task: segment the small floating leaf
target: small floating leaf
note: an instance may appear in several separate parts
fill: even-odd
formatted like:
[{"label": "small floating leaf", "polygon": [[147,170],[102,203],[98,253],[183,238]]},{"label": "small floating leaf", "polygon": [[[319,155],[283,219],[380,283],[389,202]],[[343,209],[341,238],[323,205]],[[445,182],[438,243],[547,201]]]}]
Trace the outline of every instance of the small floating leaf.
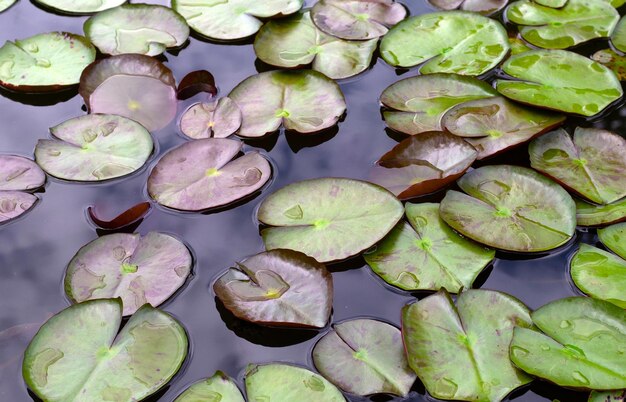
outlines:
[{"label": "small floating leaf", "polygon": [[428,0],[428,2],[437,8],[444,10],[451,10],[460,9],[464,11],[470,11],[479,13],[483,15],[491,15],[505,7],[509,0]]},{"label": "small floating leaf", "polygon": [[620,223],[618,224],[612,225],[598,230],[597,232],[601,242],[608,248],[624,259],[626,260],[626,223]]},{"label": "small floating leaf", "polygon": [[216,101],[205,103],[197,103],[188,108],[182,115],[180,123],[180,128],[183,134],[188,137],[193,139],[212,138],[225,138],[233,134],[240,128],[242,120],[242,115],[238,106],[234,101],[227,97],[223,97]]},{"label": "small floating leaf", "polygon": [[589,397],[588,402],[622,402],[626,400],[626,390],[619,390],[615,391],[607,391],[603,392],[599,391],[592,391]]},{"label": "small floating leaf", "polygon": [[174,402],[246,402],[234,381],[221,371],[217,371],[212,377],[204,379],[193,384],[189,387],[180,395],[176,398]]},{"label": "small floating leaf", "polygon": [[624,221],[626,220],[626,198],[607,205],[597,205],[588,203],[579,199],[575,199],[576,203],[576,207],[577,225],[588,227],[604,226]]},{"label": "small floating leaf", "polygon": [[201,92],[205,92],[213,96],[217,95],[218,90],[215,84],[215,80],[212,74],[205,70],[198,70],[189,73],[183,78],[178,86],[177,93],[177,97],[182,100],[187,99]]},{"label": "small floating leaf", "polygon": [[88,14],[101,11],[121,5],[127,1],[125,0],[82,0],[78,1],[74,0],[35,0],[35,2],[51,9],[70,14]]},{"label": "small floating leaf", "polygon": [[570,272],[573,281],[580,290],[592,297],[610,302],[622,308],[626,308],[626,260],[605,251],[583,243],[580,247],[579,251],[573,257],[570,264]]},{"label": "small floating leaf", "polygon": [[626,81],[626,57],[616,53],[616,52],[611,49],[604,49],[598,51],[591,56],[591,59],[597,62],[602,64],[611,70],[617,76],[620,81]]},{"label": "small floating leaf", "polygon": [[88,207],[88,214],[91,221],[97,226],[102,229],[109,230],[118,230],[129,226],[143,219],[151,210],[151,204],[148,202],[142,202],[128,209],[120,214],[116,217],[110,220],[104,220],[98,217],[96,213],[96,208],[92,206]]}]

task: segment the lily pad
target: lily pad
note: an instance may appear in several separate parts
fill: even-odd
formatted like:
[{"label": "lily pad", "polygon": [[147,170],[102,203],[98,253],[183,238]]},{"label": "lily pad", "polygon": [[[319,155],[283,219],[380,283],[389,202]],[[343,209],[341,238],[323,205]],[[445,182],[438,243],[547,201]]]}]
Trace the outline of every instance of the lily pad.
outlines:
[{"label": "lily pad", "polygon": [[400,22],[407,16],[407,10],[403,5],[392,0],[319,0],[311,10],[312,20],[319,29],[329,35],[346,40],[365,40],[376,39],[388,33],[388,28]]},{"label": "lily pad", "polygon": [[622,56],[611,49],[603,49],[598,51],[591,56],[591,59],[597,62],[602,64],[611,70],[617,77],[621,81],[626,81],[626,56]]},{"label": "lily pad", "polygon": [[377,320],[367,319],[354,319],[333,325],[332,329],[319,340],[312,351],[313,362],[320,373],[344,391],[349,393],[363,396],[380,393],[384,393],[402,396],[406,396],[410,390],[416,378],[406,359],[400,330],[392,325]]},{"label": "lily pad", "polygon": [[598,230],[597,232],[601,242],[608,248],[624,259],[626,259],[626,223],[620,223],[603,228]]},{"label": "lily pad", "polygon": [[442,132],[426,132],[419,135],[408,137],[379,159],[371,174],[371,181],[384,187],[395,194],[401,200],[408,199],[434,192],[455,181],[462,176],[476,159],[477,153],[473,147],[461,138]]},{"label": "lily pad", "polygon": [[225,138],[233,134],[240,128],[242,120],[242,115],[238,106],[234,101],[227,97],[223,97],[216,101],[205,103],[197,103],[188,108],[183,114],[180,121],[180,128],[183,134],[188,137],[193,139],[212,138]]},{"label": "lily pad", "polygon": [[233,89],[228,96],[237,103],[241,110],[243,119],[238,135],[244,137],[260,137],[279,129],[282,124],[286,129],[304,133],[313,133],[336,125],[346,109],[346,103],[340,88],[335,82],[319,72],[310,70],[299,70],[295,71],[273,71],[257,74],[246,79]]},{"label": "lily pad", "polygon": [[328,322],[332,308],[333,290],[332,276],[321,263],[299,252],[279,249],[258,254],[238,263],[236,268],[231,268],[215,282],[213,288],[217,296],[228,310],[241,319],[263,325],[308,327],[321,328]]},{"label": "lily pad", "polygon": [[23,375],[28,386],[40,399],[53,402],[78,401],[102,402],[114,400],[141,400],[161,389],[179,370],[187,354],[188,342],[185,330],[172,316],[148,305],[141,307],[130,319],[118,334],[122,318],[122,305],[120,299],[104,299],[85,302],[70,307],[49,319],[34,337],[24,354]]},{"label": "lily pad", "polygon": [[247,397],[251,401],[263,401],[263,399],[273,401],[323,402],[345,402],[345,398],[336,387],[321,376],[307,369],[283,363],[273,363],[269,364],[251,364],[246,368],[245,381]]},{"label": "lily pad", "polygon": [[607,205],[597,205],[588,203],[579,199],[576,199],[576,208],[577,224],[586,227],[594,227],[605,226],[621,222],[626,220],[626,198]]},{"label": "lily pad", "polygon": [[622,97],[623,93],[620,82],[611,70],[597,62],[572,52],[560,50],[537,50],[526,52],[510,57],[502,66],[503,71],[515,80],[496,80],[496,89],[503,95],[513,100],[534,106],[587,116],[595,116],[611,104]]},{"label": "lily pad", "polygon": [[533,48],[529,47],[526,42],[518,37],[517,33],[513,33],[509,32],[509,43],[511,50],[511,55],[514,55],[522,53],[533,50]]},{"label": "lily pad", "polygon": [[521,106],[502,97],[493,97],[493,98],[474,100],[456,106],[447,112],[444,116],[441,123],[445,130],[457,136],[465,138],[478,152],[477,158],[482,159],[492,156],[524,143],[562,124],[565,120],[565,116]]},{"label": "lily pad", "polygon": [[421,64],[420,73],[427,74],[442,72],[469,75],[482,75],[500,63],[509,51],[508,37],[505,29],[500,23],[476,13],[461,11],[449,11],[426,14],[409,18],[394,26],[382,40],[380,48],[381,55],[386,62],[395,67],[412,67]]},{"label": "lily pad", "polygon": [[496,96],[497,92],[488,84],[475,78],[453,74],[445,74],[441,73],[422,76],[415,76],[403,79],[391,85],[384,90],[380,99],[382,105],[386,108],[383,112],[383,116],[387,125],[394,130],[407,134],[413,135],[429,131],[442,131],[441,119],[445,112],[457,104],[473,100]]},{"label": "lily pad", "polygon": [[212,377],[204,379],[193,384],[177,397],[174,402],[246,402],[234,381],[221,371],[217,371]]},{"label": "lily pad", "polygon": [[218,88],[216,86],[214,77],[208,70],[197,70],[189,73],[182,79],[177,89],[177,95],[178,99],[182,100],[190,98],[201,92],[206,92],[212,97],[216,96],[218,92]]},{"label": "lily pad", "polygon": [[303,5],[303,0],[234,0],[224,1],[204,0],[172,0],[171,7],[183,16],[191,28],[200,34],[210,39],[221,40],[233,40],[242,39],[254,35],[263,24],[262,19],[292,14],[300,10]]},{"label": "lily pad", "polygon": [[168,48],[182,46],[189,36],[189,28],[184,18],[179,14],[168,7],[149,4],[128,4],[109,9],[89,18],[84,25],[84,31],[87,38],[104,54],[117,55],[127,53],[144,54],[150,56],[155,56],[161,54]]},{"label": "lily pad", "polygon": [[357,180],[342,178],[320,178],[292,183],[273,193],[262,202],[258,211],[258,221],[271,227],[261,230],[266,249],[286,248],[303,252],[321,262],[338,261],[354,256],[367,249],[383,238],[396,225],[403,215],[403,205],[389,192],[383,188],[373,184]]},{"label": "lily pad", "polygon": [[50,129],[53,139],[40,139],[35,149],[35,156],[37,164],[47,173],[58,178],[66,180],[90,182],[107,180],[128,175],[140,169],[146,162],[152,153],[154,145],[150,133],[137,122],[117,115],[91,114],[70,119]]},{"label": "lily pad", "polygon": [[529,147],[531,166],[552,178],[570,190],[587,199],[600,204],[609,204],[626,196],[626,140],[619,135],[603,129],[576,127],[573,140],[565,130],[560,129],[538,138],[531,143]]},{"label": "lily pad", "polygon": [[19,92],[41,92],[54,91],[78,84],[82,71],[95,59],[96,51],[86,38],[74,34],[57,32],[36,35],[23,40],[7,41],[0,49],[0,86]]},{"label": "lily pad", "polygon": [[440,214],[443,220],[463,235],[494,248],[518,252],[537,252],[549,250],[565,244],[572,238],[576,227],[575,204],[569,194],[557,184],[532,170],[524,167],[504,165],[482,167],[464,175],[457,183],[467,194],[450,190],[440,204]]},{"label": "lily pad", "polygon": [[545,7],[557,8],[561,8],[566,5],[569,0],[538,0],[534,2]]},{"label": "lily pad", "polygon": [[244,144],[237,140],[208,138],[185,143],[168,151],[158,162],[148,178],[148,193],[158,203],[167,207],[187,211],[202,211],[230,204],[254,193],[263,187],[271,176],[271,167],[267,159],[257,152],[251,152],[236,158]]},{"label": "lily pad", "polygon": [[169,235],[150,231],[147,235],[120,233],[102,236],[82,247],[71,260],[67,268],[64,283],[66,293],[72,302],[79,303],[88,300],[120,297],[124,303],[123,315],[132,315],[143,305],[147,303],[157,307],[168,299],[184,284],[191,272],[192,260],[191,254],[185,245],[177,239]]},{"label": "lily pad", "polygon": [[347,41],[328,35],[316,28],[311,20],[309,12],[303,12],[286,18],[269,21],[259,31],[255,39],[254,45],[255,53],[259,59],[268,64],[280,67],[292,68],[312,64],[312,69],[320,72],[333,79],[341,79],[350,77],[365,71],[370,65],[373,54],[377,47],[377,39],[362,41]]},{"label": "lily pad", "polygon": [[375,273],[388,283],[401,289],[410,291],[421,290],[438,290],[443,288],[452,293],[457,293],[464,289],[470,288],[478,275],[495,258],[495,252],[456,234],[439,216],[439,203],[425,203],[415,204],[407,203],[405,207],[408,223],[401,222],[378,244],[373,252],[364,254],[365,260]]},{"label": "lily pad", "polygon": [[51,9],[70,14],[87,14],[99,12],[108,9],[124,4],[128,0],[82,0],[78,1],[74,0],[35,0],[35,2]]},{"label": "lily pad", "polygon": [[17,0],[0,0],[0,12],[2,12],[6,10],[12,6]]},{"label": "lily pad", "polygon": [[584,293],[594,298],[605,300],[622,308],[626,308],[626,261],[612,254],[592,246],[583,243],[572,259],[570,265],[570,273],[573,281],[578,288]]},{"label": "lily pad", "polygon": [[509,360],[509,346],[515,325],[531,328],[532,324],[528,308],[518,300],[504,293],[487,290],[469,290],[459,295],[455,305],[448,293],[442,290],[436,294],[404,307],[402,311],[402,331],[409,364],[424,384],[429,394],[438,399],[472,401],[500,401],[516,388],[531,382],[532,378],[514,367]]},{"label": "lily pad", "polygon": [[608,391],[604,392],[598,391],[592,391],[589,397],[588,402],[622,402],[626,400],[626,390],[619,390],[615,391]]},{"label": "lily pad", "polygon": [[532,321],[544,333],[528,328],[515,328],[510,350],[510,357],[514,364],[530,374],[550,381],[560,386],[581,389],[608,390],[626,388],[626,374],[624,370],[624,345],[626,345],[626,311],[608,302],[585,297],[570,297],[552,302],[531,313]]},{"label": "lily pad", "polygon": [[616,49],[623,53],[626,53],[626,19],[622,18],[617,25],[611,35],[611,42]]},{"label": "lily pad", "polygon": [[18,217],[32,209],[39,199],[29,192],[37,189],[41,187],[45,184],[46,178],[45,174],[36,163],[29,159],[20,156],[3,154],[5,155],[0,155],[0,224],[9,221]]},{"label": "lily pad", "polygon": [[503,8],[508,4],[508,0],[428,0],[429,3],[435,7],[442,10],[451,10],[460,9],[464,11],[470,11],[479,13],[483,15],[490,15],[495,13]]}]

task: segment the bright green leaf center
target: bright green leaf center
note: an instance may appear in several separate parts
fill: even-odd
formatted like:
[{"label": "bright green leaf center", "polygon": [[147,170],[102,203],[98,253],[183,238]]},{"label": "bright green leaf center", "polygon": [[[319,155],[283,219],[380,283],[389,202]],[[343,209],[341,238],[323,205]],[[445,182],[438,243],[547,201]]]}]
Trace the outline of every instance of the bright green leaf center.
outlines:
[{"label": "bright green leaf center", "polygon": [[136,111],[140,109],[141,107],[140,103],[134,100],[129,100],[127,105],[128,109],[132,111]]},{"label": "bright green leaf center", "polygon": [[499,217],[508,217],[512,216],[512,213],[510,209],[505,207],[498,207],[496,211],[494,212],[494,216]]},{"label": "bright green leaf center", "polygon": [[290,114],[287,110],[283,109],[278,109],[275,114],[276,117],[281,118],[286,118],[290,116]]},{"label": "bright green leaf center", "polygon": [[315,228],[319,229],[323,229],[327,227],[330,223],[331,222],[325,219],[319,219],[314,222],[314,224]]},{"label": "bright green leaf center", "polygon": [[361,13],[363,14],[355,14],[356,19],[360,21],[365,21],[369,20],[369,15],[367,14]]},{"label": "bright green leaf center", "polygon": [[416,241],[418,247],[426,251],[430,250],[432,246],[432,240],[426,237]]},{"label": "bright green leaf center", "polygon": [[138,266],[133,264],[123,263],[121,269],[122,273],[124,274],[128,274],[137,272],[138,268]]},{"label": "bright green leaf center", "polygon": [[582,158],[578,159],[574,159],[573,161],[576,165],[583,166],[587,164],[589,162],[586,159]]},{"label": "bright green leaf center", "polygon": [[494,138],[498,138],[502,137],[504,133],[501,131],[493,129],[489,130],[488,129],[486,133],[491,137]]},{"label": "bright green leaf center", "polygon": [[211,168],[207,169],[205,174],[206,174],[207,177],[211,177],[216,176],[220,174],[219,170],[216,168]]},{"label": "bright green leaf center", "polygon": [[353,355],[353,356],[355,359],[363,361],[367,359],[367,351],[364,349],[359,349],[359,350],[354,352]]}]

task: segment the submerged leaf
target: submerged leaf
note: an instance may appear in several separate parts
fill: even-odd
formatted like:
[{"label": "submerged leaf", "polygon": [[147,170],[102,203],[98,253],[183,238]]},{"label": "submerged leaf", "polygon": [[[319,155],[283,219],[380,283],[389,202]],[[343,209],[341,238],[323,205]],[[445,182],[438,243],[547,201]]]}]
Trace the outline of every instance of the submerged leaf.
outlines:
[{"label": "submerged leaf", "polygon": [[615,253],[621,257],[626,260],[626,223],[621,223],[613,225],[598,230],[597,232],[600,240],[605,246]]},{"label": "submerged leaf", "polygon": [[34,0],[35,2],[58,11],[71,14],[88,14],[97,12],[112,8],[123,4],[128,0],[82,0],[78,1],[74,0]]},{"label": "submerged leaf", "polygon": [[88,214],[91,221],[97,226],[102,229],[109,230],[118,230],[129,226],[142,220],[151,210],[151,204],[148,202],[142,202],[126,210],[111,220],[104,220],[98,217],[96,213],[96,208],[92,206],[88,207]]},{"label": "submerged leaf", "polygon": [[591,59],[597,62],[602,64],[611,70],[617,77],[621,81],[626,81],[626,56],[622,56],[611,49],[604,49],[598,51],[591,56]]},{"label": "submerged leaf", "polygon": [[241,127],[242,117],[241,111],[236,103],[228,97],[224,97],[209,103],[197,103],[188,108],[183,114],[180,121],[180,128],[183,134],[192,139],[213,138],[225,138],[233,134]]},{"label": "submerged leaf", "polygon": [[588,227],[606,226],[612,224],[621,222],[626,220],[626,198],[607,205],[599,205],[591,204],[579,199],[575,199],[576,203],[576,208],[577,224],[581,226]]},{"label": "submerged leaf", "polygon": [[491,15],[505,7],[509,0],[428,0],[428,2],[437,8],[444,10],[451,10],[460,9],[464,11],[470,11],[479,13],[483,15]]},{"label": "submerged leaf", "polygon": [[597,299],[605,300],[622,308],[626,308],[626,260],[605,251],[583,243],[572,259],[570,265],[570,273],[573,281],[580,290],[586,294]]},{"label": "submerged leaf", "polygon": [[190,386],[180,395],[176,398],[174,402],[246,402],[234,381],[221,371],[217,371],[212,377],[204,379],[195,383]]},{"label": "submerged leaf", "polygon": [[203,70],[198,70],[187,74],[181,81],[177,90],[177,97],[182,100],[187,99],[201,92],[209,93],[212,96],[216,96],[218,91],[215,82],[214,76],[209,71]]}]

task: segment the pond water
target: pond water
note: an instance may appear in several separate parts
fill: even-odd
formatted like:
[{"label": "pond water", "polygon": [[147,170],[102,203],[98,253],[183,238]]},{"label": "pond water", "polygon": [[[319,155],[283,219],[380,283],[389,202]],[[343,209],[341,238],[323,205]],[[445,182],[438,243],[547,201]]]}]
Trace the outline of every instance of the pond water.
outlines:
[{"label": "pond water", "polygon": [[[160,231],[174,234],[186,242],[195,254],[194,275],[186,287],[162,308],[177,317],[188,330],[192,350],[186,365],[165,390],[151,400],[171,401],[190,383],[221,370],[241,381],[243,371],[248,363],[283,361],[312,367],[310,352],[321,332],[264,329],[237,320],[216,303],[211,284],[222,271],[237,261],[264,250],[255,219],[255,209],[266,195],[289,183],[305,179],[330,176],[366,178],[373,162],[397,142],[386,133],[379,111],[378,97],[383,89],[401,77],[395,70],[379,60],[367,73],[341,83],[348,105],[348,113],[337,132],[326,133],[320,138],[279,134],[262,141],[249,142],[246,148],[259,148],[274,164],[274,179],[261,195],[237,207],[210,214],[187,214],[175,213],[156,207],[138,228],[138,232]],[[80,247],[98,236],[86,217],[86,207],[96,204],[102,216],[110,217],[147,198],[145,187],[148,172],[160,154],[184,142],[174,122],[154,135],[159,147],[147,168],[128,178],[98,185],[76,185],[49,179],[39,205],[22,219],[0,228],[0,331],[17,325],[32,324],[22,337],[0,336],[0,401],[32,401],[21,377],[21,355],[36,327],[51,315],[69,306],[61,285],[66,264]],[[519,298],[533,309],[553,300],[578,294],[569,280],[568,262],[581,240],[593,244],[597,241],[595,232],[578,232],[573,242],[547,255],[528,257],[500,254],[493,265],[480,278],[475,286],[503,291]],[[32,156],[37,139],[48,137],[48,128],[69,118],[84,114],[82,98],[74,92],[51,97],[20,97],[5,93],[0,96],[0,152]],[[331,267],[335,286],[333,322],[363,316],[376,317],[399,325],[401,307],[416,296],[391,289],[372,273],[360,258]],[[223,96],[245,78],[267,68],[256,61],[251,44],[219,45],[191,38],[188,46],[176,54],[166,53],[167,63],[179,81],[189,71],[205,69],[213,73]],[[12,9],[0,15],[0,40],[28,37],[38,33],[59,30],[82,34],[83,17],[58,16],[38,8],[27,0],[20,0]],[[568,391],[537,381],[509,397],[516,402],[549,401],[573,402],[586,400],[587,394]],[[487,163],[527,163],[526,146]],[[624,119],[617,112],[591,124],[620,132]],[[433,400],[418,382],[406,401]],[[430,11],[424,0],[408,0],[412,15]],[[189,105],[190,101],[180,105],[179,114]],[[415,74],[414,70],[404,72],[403,77]],[[437,201],[443,194],[428,198]],[[366,399],[349,397],[352,402]]]}]

